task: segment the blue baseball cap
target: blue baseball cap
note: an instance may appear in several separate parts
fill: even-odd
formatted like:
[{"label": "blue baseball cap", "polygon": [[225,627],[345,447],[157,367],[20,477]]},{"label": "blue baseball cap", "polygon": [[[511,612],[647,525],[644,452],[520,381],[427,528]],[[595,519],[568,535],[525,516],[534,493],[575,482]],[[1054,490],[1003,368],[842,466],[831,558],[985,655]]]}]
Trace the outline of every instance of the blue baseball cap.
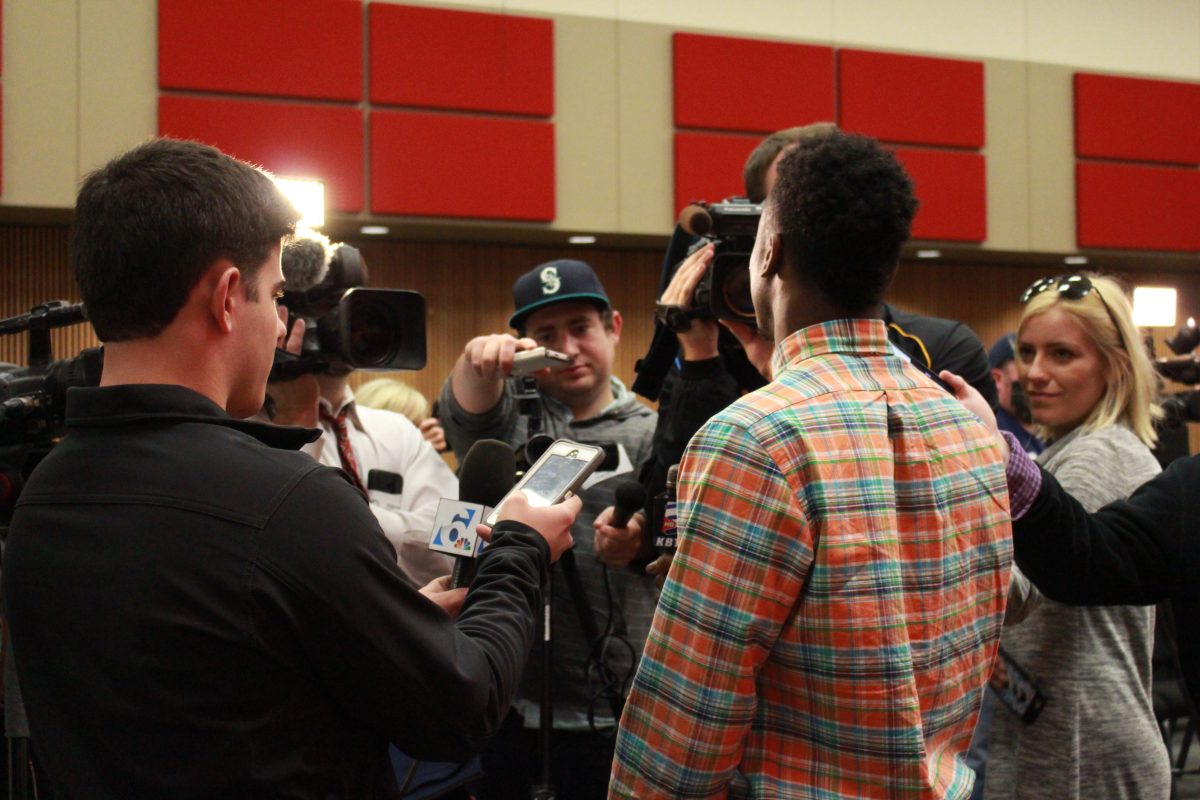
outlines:
[{"label": "blue baseball cap", "polygon": [[1002,337],[993,344],[988,354],[988,360],[991,368],[996,369],[1015,358],[1014,346],[1015,334],[1009,333]]},{"label": "blue baseball cap", "polygon": [[510,327],[520,330],[529,314],[547,305],[565,301],[580,301],[591,302],[600,309],[610,308],[610,302],[599,279],[589,265],[579,260],[561,259],[540,265],[520,276],[513,285],[513,294],[515,311],[509,320]]}]

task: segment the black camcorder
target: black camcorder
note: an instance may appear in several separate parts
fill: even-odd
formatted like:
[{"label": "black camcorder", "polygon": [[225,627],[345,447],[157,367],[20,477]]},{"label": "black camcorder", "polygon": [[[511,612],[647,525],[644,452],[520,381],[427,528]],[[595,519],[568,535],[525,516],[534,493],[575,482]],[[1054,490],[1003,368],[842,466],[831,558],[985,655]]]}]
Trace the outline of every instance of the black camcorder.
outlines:
[{"label": "black camcorder", "polygon": [[763,207],[744,198],[734,197],[715,204],[695,203],[684,208],[679,217],[679,225],[689,233],[715,243],[714,258],[697,285],[688,315],[694,318],[727,319],[755,326],[755,313],[750,292],[749,263]]},{"label": "black camcorder", "polygon": [[305,320],[305,335],[300,355],[277,350],[269,379],[286,380],[305,374],[324,373],[340,365],[350,369],[381,370],[416,370],[426,366],[425,300],[420,293],[406,290],[365,288],[369,274],[359,249],[346,244],[333,245],[317,234],[300,233],[283,248],[282,263],[286,284],[281,304],[287,307],[290,317]]},{"label": "black camcorder", "polygon": [[64,426],[66,390],[73,386],[98,386],[103,362],[102,348],[87,348],[72,358],[51,360],[50,329],[87,321],[84,305],[55,300],[37,305],[29,313],[0,321],[0,335],[29,331],[27,367],[0,364],[0,446],[29,445],[46,448],[61,434]]}]

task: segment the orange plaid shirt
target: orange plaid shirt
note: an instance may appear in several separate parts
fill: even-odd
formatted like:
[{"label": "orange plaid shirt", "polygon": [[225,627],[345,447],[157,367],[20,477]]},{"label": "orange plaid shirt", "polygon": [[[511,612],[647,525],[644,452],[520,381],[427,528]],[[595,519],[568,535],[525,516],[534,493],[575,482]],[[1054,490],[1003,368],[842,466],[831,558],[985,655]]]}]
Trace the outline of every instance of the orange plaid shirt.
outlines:
[{"label": "orange plaid shirt", "polygon": [[801,330],[777,346],[774,381],[716,415],[691,441],[681,467],[678,548],[618,733],[610,798],[786,797],[791,798],[967,798],[975,777],[960,757],[968,745],[997,645],[1009,580],[1011,545],[1004,468],[991,434],[959,403],[895,355],[879,320],[838,320]]}]

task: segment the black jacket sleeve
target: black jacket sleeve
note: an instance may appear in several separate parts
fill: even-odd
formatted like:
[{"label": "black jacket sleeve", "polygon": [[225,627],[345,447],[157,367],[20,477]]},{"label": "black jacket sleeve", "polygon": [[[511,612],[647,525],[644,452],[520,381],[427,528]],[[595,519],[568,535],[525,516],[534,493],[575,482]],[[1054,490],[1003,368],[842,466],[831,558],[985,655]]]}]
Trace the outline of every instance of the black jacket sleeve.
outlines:
[{"label": "black jacket sleeve", "polygon": [[1044,470],[1041,491],[1029,511],[1012,525],[1016,560],[1023,571],[1046,595],[1058,601],[1075,605],[1150,604],[1165,600],[1200,596],[1200,538],[1189,536],[1191,499],[1200,494],[1200,455],[1175,461],[1165,472],[1145,484],[1127,500],[1115,502],[1090,515]]},{"label": "black jacket sleeve", "polygon": [[682,361],[679,368],[672,367],[664,383],[664,389],[653,439],[653,454],[643,473],[643,483],[646,487],[648,500],[664,489],[667,471],[671,465],[679,463],[690,439],[712,416],[722,410],[739,397],[739,388],[736,379],[726,370],[723,357],[719,356],[696,362]]},{"label": "black jacket sleeve", "polygon": [[335,471],[322,469],[309,474],[280,506],[264,534],[253,590],[260,626],[284,629],[310,662],[343,712],[382,734],[415,759],[461,760],[475,751],[498,729],[517,687],[532,642],[549,564],[549,547],[538,533],[519,523],[505,522],[495,527],[492,545],[486,549],[457,623],[419,593],[397,567],[393,553],[365,502]]}]

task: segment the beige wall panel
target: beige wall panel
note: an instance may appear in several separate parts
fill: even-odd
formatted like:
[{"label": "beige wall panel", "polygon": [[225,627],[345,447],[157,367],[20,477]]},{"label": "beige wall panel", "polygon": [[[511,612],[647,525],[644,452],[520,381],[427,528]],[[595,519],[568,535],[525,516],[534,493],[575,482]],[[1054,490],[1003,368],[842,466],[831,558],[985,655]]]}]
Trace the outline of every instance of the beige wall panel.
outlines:
[{"label": "beige wall panel", "polygon": [[984,63],[985,89],[985,138],[988,237],[985,246],[990,249],[1027,250],[1030,244],[1028,144],[1028,108],[1027,65],[1019,61],[990,59]]},{"label": "beige wall panel", "polygon": [[1200,0],[1032,0],[1027,3],[1028,49],[1025,58],[1034,62],[1075,66],[1082,69],[1192,78],[1200,78]]},{"label": "beige wall panel", "polygon": [[673,186],[673,123],[671,77],[671,27],[620,22],[618,26],[619,178],[619,228],[622,233],[665,234],[672,230]]},{"label": "beige wall panel", "polygon": [[611,231],[618,229],[618,149],[617,23],[609,20],[574,17],[555,18],[555,118],[557,211],[554,228]]},{"label": "beige wall panel", "polygon": [[84,174],[102,165],[112,158],[157,133],[157,27],[156,3],[151,0],[80,0],[79,171]]},{"label": "beige wall panel", "polygon": [[1025,57],[1025,12],[1024,3],[972,0],[833,0],[833,22],[832,41],[840,46],[868,47],[978,58],[1004,58],[1020,60]]},{"label": "beige wall panel", "polygon": [[835,0],[755,0],[751,2],[729,2],[725,0],[616,0],[619,18],[627,22],[641,22],[678,28],[702,30],[720,35],[745,36],[787,37],[821,42],[829,40],[833,33],[832,23]]},{"label": "beige wall panel", "polygon": [[3,201],[5,205],[40,207],[73,207],[78,167],[78,104],[79,64],[77,51],[78,13],[76,0],[12,0],[4,3],[3,48]]},{"label": "beige wall panel", "polygon": [[1072,68],[1038,64],[1028,64],[1028,118],[1027,143],[1029,154],[1029,196],[1027,206],[1030,222],[1030,249],[1035,251],[1070,252],[1076,250],[1073,109]]}]

